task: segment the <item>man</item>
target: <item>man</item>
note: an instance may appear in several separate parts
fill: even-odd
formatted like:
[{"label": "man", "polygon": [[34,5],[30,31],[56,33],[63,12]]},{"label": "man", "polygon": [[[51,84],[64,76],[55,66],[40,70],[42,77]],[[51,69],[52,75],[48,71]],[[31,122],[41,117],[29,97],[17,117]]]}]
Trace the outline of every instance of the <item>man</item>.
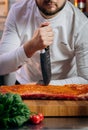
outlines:
[{"label": "man", "polygon": [[77,83],[78,84],[87,84],[88,82],[88,20],[86,16],[78,9],[73,6],[69,1],[65,0],[21,0],[21,1],[13,5],[8,15],[3,35],[1,40],[0,51],[0,75],[3,75],[16,71],[16,80],[21,84],[31,83],[35,82],[36,83],[42,80],[43,80],[42,75],[40,63],[40,52],[48,46],[49,46],[50,50],[51,68],[52,75],[51,79],[50,84],[58,85],[69,84]]}]

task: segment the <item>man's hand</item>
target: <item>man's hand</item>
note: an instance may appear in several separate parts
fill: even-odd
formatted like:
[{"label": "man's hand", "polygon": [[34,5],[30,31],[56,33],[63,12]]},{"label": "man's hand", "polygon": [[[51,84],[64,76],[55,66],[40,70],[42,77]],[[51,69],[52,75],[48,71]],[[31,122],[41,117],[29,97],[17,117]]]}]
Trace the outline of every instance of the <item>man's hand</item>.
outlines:
[{"label": "man's hand", "polygon": [[39,28],[35,31],[33,36],[31,40],[24,44],[24,50],[27,56],[30,57],[36,52],[36,51],[41,50],[45,48],[53,43],[54,35],[54,34],[49,22],[44,22],[46,23],[42,23]]},{"label": "man's hand", "polygon": [[33,37],[32,40],[34,40],[34,44],[35,44],[37,50],[40,50],[45,48],[53,43],[53,33],[52,29],[50,25],[51,24],[47,22],[42,24],[41,24],[40,28],[38,28],[35,32]]}]

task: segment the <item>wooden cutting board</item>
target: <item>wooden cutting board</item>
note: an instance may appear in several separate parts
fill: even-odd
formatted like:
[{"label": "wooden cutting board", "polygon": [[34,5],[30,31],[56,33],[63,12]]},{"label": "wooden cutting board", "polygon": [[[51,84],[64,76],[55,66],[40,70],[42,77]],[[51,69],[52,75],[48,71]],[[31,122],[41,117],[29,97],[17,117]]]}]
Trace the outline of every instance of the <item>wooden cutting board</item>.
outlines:
[{"label": "wooden cutting board", "polygon": [[84,100],[80,101],[76,101],[64,100],[23,100],[25,104],[29,107],[31,111],[36,112],[41,112],[45,115],[44,116],[48,117],[49,116],[88,116],[88,101],[82,101]]}]

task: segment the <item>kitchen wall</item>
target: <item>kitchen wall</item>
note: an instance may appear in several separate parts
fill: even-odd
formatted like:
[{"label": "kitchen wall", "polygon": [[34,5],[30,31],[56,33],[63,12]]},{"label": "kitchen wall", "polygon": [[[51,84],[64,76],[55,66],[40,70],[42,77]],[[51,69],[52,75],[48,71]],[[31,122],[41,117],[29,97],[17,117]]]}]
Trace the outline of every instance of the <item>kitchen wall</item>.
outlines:
[{"label": "kitchen wall", "polygon": [[86,12],[88,12],[88,0],[86,0]]},{"label": "kitchen wall", "polygon": [[[4,26],[5,20],[6,20],[6,16],[7,16],[5,11],[7,11],[6,9],[8,8],[8,12],[11,6],[16,0],[0,0],[0,38],[1,38]],[[9,4],[4,4],[7,3]],[[8,6],[9,7],[7,7],[7,6]]]}]

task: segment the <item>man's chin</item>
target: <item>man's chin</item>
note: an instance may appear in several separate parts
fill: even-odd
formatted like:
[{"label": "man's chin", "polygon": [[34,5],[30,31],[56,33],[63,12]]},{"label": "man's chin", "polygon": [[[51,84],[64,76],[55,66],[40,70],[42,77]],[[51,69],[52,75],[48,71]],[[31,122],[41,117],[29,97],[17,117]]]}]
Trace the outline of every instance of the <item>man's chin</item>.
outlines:
[{"label": "man's chin", "polygon": [[49,11],[49,9],[46,13],[46,11],[41,11],[44,15],[48,16],[52,16],[58,13],[60,11]]}]

